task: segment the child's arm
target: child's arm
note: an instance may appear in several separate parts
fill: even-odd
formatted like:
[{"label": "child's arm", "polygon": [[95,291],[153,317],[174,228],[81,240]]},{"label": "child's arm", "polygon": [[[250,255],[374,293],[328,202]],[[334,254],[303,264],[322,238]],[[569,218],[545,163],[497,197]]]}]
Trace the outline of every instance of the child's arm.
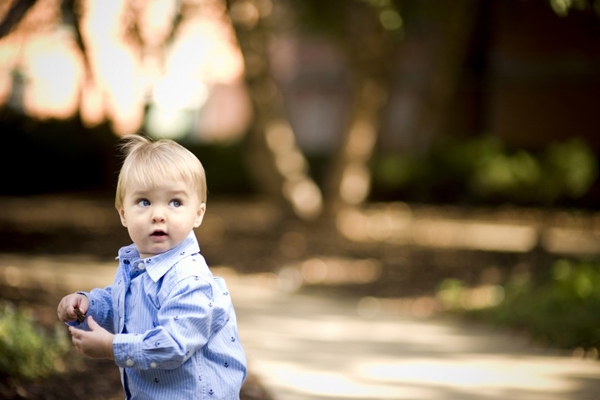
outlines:
[{"label": "child's arm", "polygon": [[[156,317],[155,327],[138,334],[116,334],[113,341],[115,363],[121,367],[131,367],[144,370],[156,368],[163,369],[170,369],[177,368],[203,346],[207,343],[209,338],[225,324],[228,316],[230,304],[229,299],[224,299],[223,294],[219,292],[213,293],[213,287],[205,281],[196,277],[190,277],[177,283],[169,295],[163,301]],[[135,318],[130,322],[135,325]]]},{"label": "child's arm", "polygon": [[103,289],[97,288],[88,293],[86,292],[77,292],[64,296],[57,308],[57,312],[59,320],[68,324],[74,346],[83,354],[89,357],[96,358],[114,358],[112,343],[114,335],[96,322],[95,317],[108,328],[112,330],[112,287],[109,286]]},{"label": "child's arm", "polygon": [[[99,288],[94,289],[90,292],[78,292],[65,296],[58,305],[57,312],[59,320],[66,323],[70,326],[76,327],[80,329],[89,330],[86,316],[93,315],[96,322],[108,331],[112,332],[114,328],[113,323],[112,298],[112,287],[108,285],[105,289]],[[79,316],[74,308],[78,308]],[[80,318],[81,314],[84,318],[83,322]]]}]

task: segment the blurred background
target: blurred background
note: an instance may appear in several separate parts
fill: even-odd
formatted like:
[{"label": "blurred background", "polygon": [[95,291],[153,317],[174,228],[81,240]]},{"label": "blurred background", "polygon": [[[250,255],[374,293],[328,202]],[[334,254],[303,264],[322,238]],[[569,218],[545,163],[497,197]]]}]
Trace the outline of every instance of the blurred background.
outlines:
[{"label": "blurred background", "polygon": [[[109,261],[128,240],[112,204],[121,158],[117,150],[119,138],[130,133],[176,140],[195,153],[206,167],[209,191],[208,213],[197,233],[210,266],[226,266],[240,274],[271,273],[283,290],[368,298],[380,306],[385,299],[403,299],[404,309],[422,318],[440,312],[451,312],[525,330],[544,342],[596,359],[600,343],[597,310],[600,305],[600,207],[598,104],[594,101],[600,94],[600,2],[591,0],[460,0],[441,2],[422,0],[4,0],[0,2],[0,179],[0,254],[3,258],[0,297],[10,304],[33,307],[56,297],[57,285],[32,284],[10,257],[82,257],[88,262]],[[5,363],[1,376],[31,377]]]}]

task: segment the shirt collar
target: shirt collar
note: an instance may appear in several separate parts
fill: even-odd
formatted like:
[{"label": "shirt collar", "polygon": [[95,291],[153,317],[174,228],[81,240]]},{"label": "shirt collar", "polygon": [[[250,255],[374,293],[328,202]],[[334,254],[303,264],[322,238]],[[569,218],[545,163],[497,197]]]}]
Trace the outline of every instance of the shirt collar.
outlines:
[{"label": "shirt collar", "polygon": [[[144,264],[147,272],[151,279],[155,282],[159,280],[170,268],[182,259],[192,254],[199,253],[200,249],[194,231],[191,231],[184,241],[177,246],[161,254],[141,260],[139,261]],[[131,263],[140,257],[139,253],[133,244],[120,248],[117,259],[123,260],[127,260]]]}]

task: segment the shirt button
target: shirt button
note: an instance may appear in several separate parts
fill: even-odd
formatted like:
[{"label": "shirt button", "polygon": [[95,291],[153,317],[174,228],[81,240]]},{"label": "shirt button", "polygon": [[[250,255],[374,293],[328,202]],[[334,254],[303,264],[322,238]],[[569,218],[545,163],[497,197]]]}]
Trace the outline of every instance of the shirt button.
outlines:
[{"label": "shirt button", "polygon": [[151,369],[152,368],[156,368],[157,367],[157,363],[153,362],[150,364]]},{"label": "shirt button", "polygon": [[127,359],[126,364],[127,366],[132,367],[134,365],[134,361],[131,359]]}]

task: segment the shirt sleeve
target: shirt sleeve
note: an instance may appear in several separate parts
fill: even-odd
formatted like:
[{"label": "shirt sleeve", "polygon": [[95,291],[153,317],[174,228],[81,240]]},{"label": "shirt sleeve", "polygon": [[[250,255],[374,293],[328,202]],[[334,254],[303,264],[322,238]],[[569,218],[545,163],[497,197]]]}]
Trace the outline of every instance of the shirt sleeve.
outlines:
[{"label": "shirt sleeve", "polygon": [[195,352],[202,348],[213,334],[221,329],[228,320],[229,307],[218,291],[214,293],[210,283],[198,276],[188,276],[176,284],[165,297],[158,311],[156,327],[143,333],[132,333],[118,334],[114,337],[113,344],[115,363],[122,368],[150,369],[154,368],[167,369],[173,369],[178,367],[182,364]]}]

